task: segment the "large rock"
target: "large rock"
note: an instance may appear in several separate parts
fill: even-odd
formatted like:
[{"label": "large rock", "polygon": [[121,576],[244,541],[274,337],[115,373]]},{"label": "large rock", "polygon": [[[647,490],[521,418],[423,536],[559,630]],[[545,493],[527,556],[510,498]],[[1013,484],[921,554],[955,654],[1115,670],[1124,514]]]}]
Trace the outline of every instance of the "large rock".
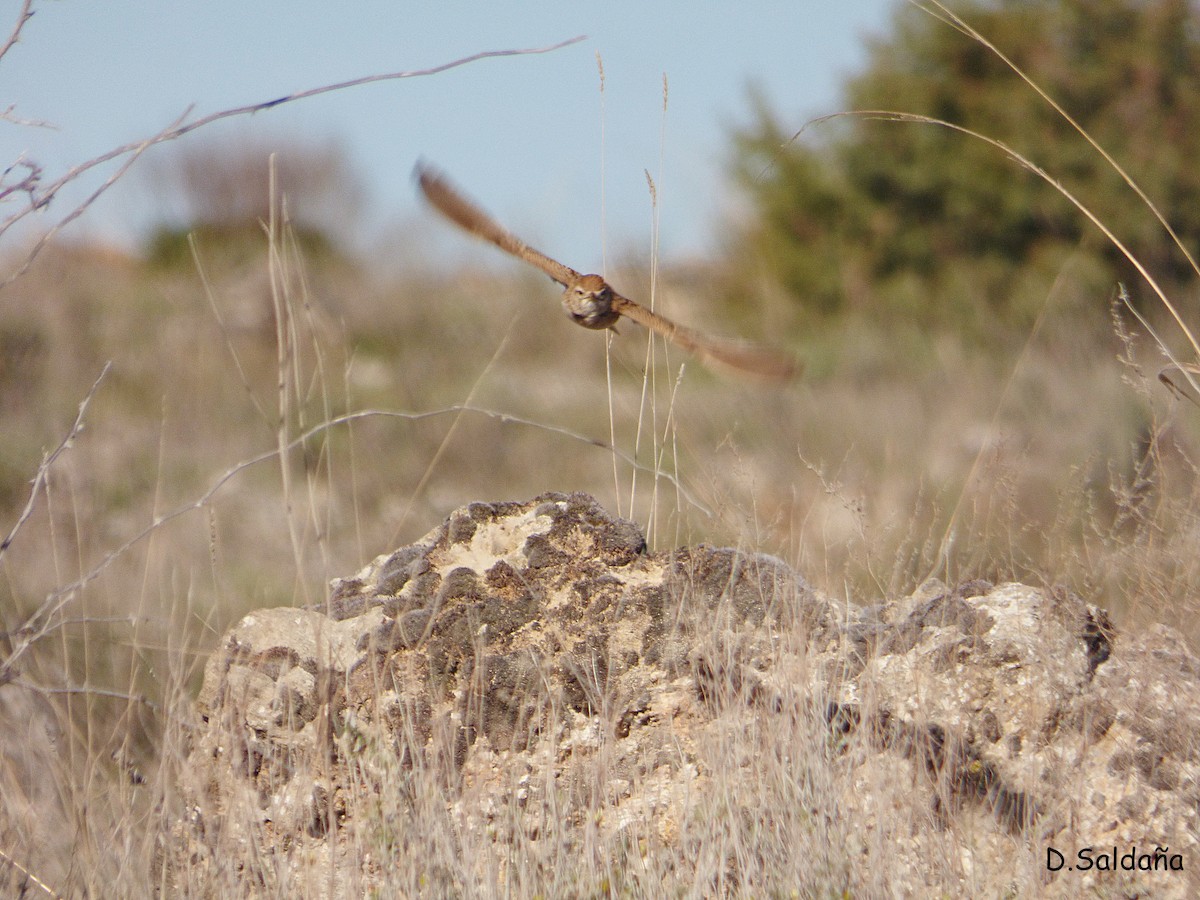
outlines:
[{"label": "large rock", "polygon": [[209,661],[181,785],[185,809],[160,857],[167,892],[340,896],[367,893],[567,896],[622,893],[1066,896],[1200,895],[1200,667],[1176,633],[1164,628],[1119,638],[1102,611],[1067,592],[973,582],[951,589],[931,582],[913,596],[863,609],[816,595],[788,565],[770,556],[702,545],[651,555],[636,524],[611,517],[588,496],[547,494],[524,503],[470,504],[414,545],[380,557],[356,576],[336,581],[325,606],[256,611],[230,631]]}]

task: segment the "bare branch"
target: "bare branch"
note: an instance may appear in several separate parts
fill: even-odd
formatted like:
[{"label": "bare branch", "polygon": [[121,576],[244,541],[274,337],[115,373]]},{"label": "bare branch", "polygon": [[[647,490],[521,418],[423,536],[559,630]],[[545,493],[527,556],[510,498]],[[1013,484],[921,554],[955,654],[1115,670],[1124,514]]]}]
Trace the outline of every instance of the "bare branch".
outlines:
[{"label": "bare branch", "polygon": [[7,863],[16,870],[25,878],[37,887],[42,889],[47,895],[58,900],[62,900],[63,896],[27,868],[21,864],[6,852],[0,848],[0,859]]},{"label": "bare branch", "polygon": [[[3,202],[14,193],[22,192],[28,195],[31,206],[36,203],[37,188],[41,178],[42,170],[40,166],[26,159],[22,156],[0,174],[0,202]],[[20,180],[14,183],[5,184],[5,179],[18,167],[26,169],[26,173]]]},{"label": "bare branch", "polygon": [[15,272],[0,282],[0,288],[5,287],[27,270],[33,259],[53,234],[80,215],[124,173],[136,158],[149,147],[174,140],[205,126],[224,119],[251,114],[295,101],[376,82],[432,75],[485,59],[510,56],[548,53],[584,40],[585,36],[581,35],[546,47],[482,52],[429,68],[366,76],[342,82],[299,91],[267,101],[220,111],[185,123],[193,107],[189,107],[174,123],[151,137],[120,146],[74,167],[48,186],[39,194],[33,195],[31,206],[0,222],[0,236],[35,209],[45,208],[62,188],[90,170],[124,156],[133,155],[115,175],[52,228],[33,248]]},{"label": "bare branch", "polygon": [[24,0],[22,7],[18,15],[17,20],[12,32],[0,50],[0,60],[19,40],[20,34],[25,25],[33,15],[32,6],[33,0]]},{"label": "bare branch", "polygon": [[9,534],[0,544],[0,557],[1,559],[23,525],[31,515],[38,495],[47,480],[51,467],[60,455],[72,447],[76,438],[84,428],[84,417],[88,406],[102,381],[111,367],[111,362],[107,362],[79,406],[77,417],[67,435],[52,452],[44,456],[33,481],[29,499]]},{"label": "bare branch", "polygon": [[[152,145],[158,142],[153,138],[149,138],[140,145],[129,150],[130,155],[112,175],[84,201],[41,235],[22,261],[12,273],[0,283],[0,290],[24,274],[37,256],[46,245],[61,229],[84,213],[92,204],[127,172],[141,155]],[[52,194],[39,198],[31,194],[31,208],[25,212],[46,206]],[[0,224],[0,236],[13,221],[24,216],[24,212],[14,216]],[[65,182],[60,179],[53,191],[56,192]],[[175,123],[181,122],[190,111],[190,107]]]},{"label": "bare branch", "polygon": [[[52,620],[82,589],[95,580],[116,561],[167,523],[208,506],[225,485],[249,468],[274,459],[302,445],[314,437],[336,427],[371,418],[391,418],[415,422],[446,415],[472,414],[495,420],[503,424],[537,429],[616,454],[622,461],[640,471],[650,473],[653,469],[604,441],[561,426],[550,425],[495,410],[468,404],[461,404],[420,412],[371,409],[356,411],[332,418],[309,429],[281,447],[275,447],[236,464],[217,477],[205,492],[192,501],[157,517],[119,546],[108,552],[94,567],[79,578],[52,591],[21,627],[9,632],[15,646],[9,656],[0,666],[0,672],[16,672],[16,664],[32,644],[56,627]],[[662,472],[654,473],[670,482],[687,502],[705,515],[712,516],[713,512],[688,490],[675,476]]]},{"label": "bare branch", "polygon": [[16,104],[9,104],[9,106],[0,112],[0,120],[21,126],[43,128],[53,130],[57,130],[53,124],[45,121],[19,118],[15,113]]}]

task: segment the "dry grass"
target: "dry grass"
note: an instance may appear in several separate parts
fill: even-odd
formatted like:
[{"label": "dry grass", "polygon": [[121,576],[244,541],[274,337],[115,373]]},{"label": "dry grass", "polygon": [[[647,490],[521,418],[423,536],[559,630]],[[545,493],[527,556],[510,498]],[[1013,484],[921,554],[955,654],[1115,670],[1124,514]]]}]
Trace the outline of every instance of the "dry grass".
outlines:
[{"label": "dry grass", "polygon": [[[699,540],[743,545],[785,556],[823,591],[861,601],[900,594],[928,575],[1060,581],[1122,614],[1125,623],[1190,620],[1196,594],[1193,445],[1188,413],[1129,360],[1155,351],[1112,337],[1110,352],[1081,352],[1048,336],[1012,362],[963,354],[949,338],[914,338],[911,349],[861,323],[814,339],[807,352],[820,366],[801,386],[771,390],[714,376],[675,355],[657,370],[638,457],[639,487],[629,508],[645,345],[636,333],[621,334],[611,349],[619,485],[613,485],[603,336],[571,327],[556,314],[554,289],[521,276],[500,284],[494,303],[478,303],[485,276],[448,279],[416,270],[401,283],[379,283],[345,270],[306,272],[281,231],[251,269],[163,274],[84,247],[44,253],[21,284],[28,299],[16,328],[40,350],[3,384],[9,472],[35,472],[43,450],[61,441],[96,375],[112,360],[85,413],[85,427],[49,470],[33,511],[1,562],[11,684],[0,691],[8,733],[23,735],[0,773],[4,802],[0,849],[62,894],[150,892],[155,839],[175,811],[172,790],[201,661],[223,629],[252,608],[323,600],[328,578],[350,573],[379,552],[419,537],[455,506],[477,499],[525,498],[547,489],[584,490],[646,523],[658,548]],[[773,810],[777,831],[764,834],[751,817],[706,816],[686,843],[717,891],[735,869],[751,884],[886,890],[831,850],[850,838],[804,812],[846,789],[831,783],[802,804],[787,797],[842,777],[815,751],[799,784],[784,752],[813,721],[771,723],[781,734],[733,736],[713,757],[766,746],[756,807]],[[654,884],[688,885],[692,870],[677,858],[599,843],[582,857],[559,858],[541,841],[507,863],[507,887],[517,893],[652,893]],[[398,890],[437,892],[463,883],[456,859],[497,852],[461,835],[434,778],[421,799],[383,797],[380,821],[394,822],[403,799],[406,838],[393,846],[363,826],[361,852],[396,864]],[[703,294],[667,280],[659,301],[720,320]],[[806,846],[823,862],[801,880],[787,849]],[[8,520],[25,500],[19,482],[8,481]],[[322,888],[284,880],[282,893],[318,895]],[[244,873],[230,873],[217,895],[237,894]],[[398,864],[419,857],[435,861],[417,873]],[[638,291],[636,271],[615,276]]]},{"label": "dry grass", "polygon": [[[466,273],[452,279],[411,263],[397,281],[348,268],[309,271],[279,222],[244,266],[221,268],[199,247],[197,269],[162,273],[104,248],[49,245],[8,293],[0,330],[0,510],[4,524],[16,522],[45,453],[63,441],[93,383],[111,360],[72,443],[42,474],[30,516],[0,557],[0,734],[0,878],[11,895],[142,896],[154,893],[154,845],[177,810],[174,788],[202,662],[224,628],[253,608],[321,601],[330,578],[351,573],[377,554],[415,539],[469,500],[528,498],[546,490],[591,491],[609,508],[643,522],[658,549],[700,540],[752,547],[787,558],[821,591],[862,601],[904,593],[928,576],[1060,582],[1113,611],[1128,629],[1161,619],[1194,629],[1197,618],[1197,414],[1156,385],[1162,349],[1114,327],[1108,342],[1087,343],[1051,322],[1018,353],[965,353],[950,336],[886,333],[858,321],[803,339],[811,376],[793,388],[765,388],[712,375],[673,351],[655,347],[648,377],[644,337],[630,327],[613,341],[609,385],[604,336],[568,326],[542,278]],[[886,893],[894,848],[856,846],[845,824],[819,813],[847,789],[814,721],[780,718],[711,748],[712,760],[756,758],[762,795],[733,797],[684,827],[686,860],[642,844],[597,843],[566,857],[552,839],[524,845],[502,862],[489,842],[461,833],[435,776],[379,798],[379,829],[364,827],[356,839],[363,857],[391,866],[396,892],[441,894],[462,888],[461,859],[473,854],[504,873],[495,894],[585,895],[771,891]],[[663,311],[695,324],[723,321],[698,273],[665,274],[655,290]],[[749,339],[775,333],[788,316],[786,301],[767,299],[735,329]],[[581,788],[546,825],[550,836],[597,800]],[[201,888],[217,896],[244,894],[246,873],[228,872]],[[637,298],[650,295],[647,273],[611,272],[613,284]],[[280,873],[279,896],[318,896],[329,886],[290,881]],[[880,809],[904,786],[879,784]]]}]

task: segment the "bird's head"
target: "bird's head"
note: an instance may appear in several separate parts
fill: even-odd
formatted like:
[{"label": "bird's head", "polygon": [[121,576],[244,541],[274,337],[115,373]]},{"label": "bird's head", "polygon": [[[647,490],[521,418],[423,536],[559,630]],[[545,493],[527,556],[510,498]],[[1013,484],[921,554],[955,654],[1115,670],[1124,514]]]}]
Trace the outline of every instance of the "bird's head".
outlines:
[{"label": "bird's head", "polygon": [[585,275],[577,282],[566,287],[562,300],[564,309],[573,321],[584,327],[596,329],[611,328],[619,318],[619,313],[612,309],[613,294],[610,287],[601,276],[594,274]]}]

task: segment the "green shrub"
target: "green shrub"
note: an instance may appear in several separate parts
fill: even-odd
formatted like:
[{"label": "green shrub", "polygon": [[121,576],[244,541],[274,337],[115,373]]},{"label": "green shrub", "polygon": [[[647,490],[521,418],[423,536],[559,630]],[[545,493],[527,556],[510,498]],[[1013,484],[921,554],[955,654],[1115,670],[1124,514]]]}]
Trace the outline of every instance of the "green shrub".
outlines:
[{"label": "green shrub", "polygon": [[[890,122],[855,114],[824,123],[796,139],[761,97],[756,99],[752,123],[734,135],[735,173],[749,196],[755,214],[732,248],[743,277],[767,275],[817,315],[860,309],[994,337],[998,332],[1028,329],[1065,265],[1090,297],[1077,321],[1101,320],[1118,278],[1137,286],[1137,278],[1118,253],[1059,192],[987,143],[939,125]],[[1200,21],[1187,0],[968,0],[953,9],[1005,53],[1103,145],[1134,177],[1191,249],[1200,244],[1200,169],[1186,161],[1200,158]],[[997,140],[1035,161],[1086,203],[1170,291],[1187,282],[1192,271],[1169,237],[1106,161],[992,51],[924,10],[905,3],[897,12],[891,36],[873,43],[866,70],[851,80],[845,93],[849,110],[893,110],[938,118]]]}]

